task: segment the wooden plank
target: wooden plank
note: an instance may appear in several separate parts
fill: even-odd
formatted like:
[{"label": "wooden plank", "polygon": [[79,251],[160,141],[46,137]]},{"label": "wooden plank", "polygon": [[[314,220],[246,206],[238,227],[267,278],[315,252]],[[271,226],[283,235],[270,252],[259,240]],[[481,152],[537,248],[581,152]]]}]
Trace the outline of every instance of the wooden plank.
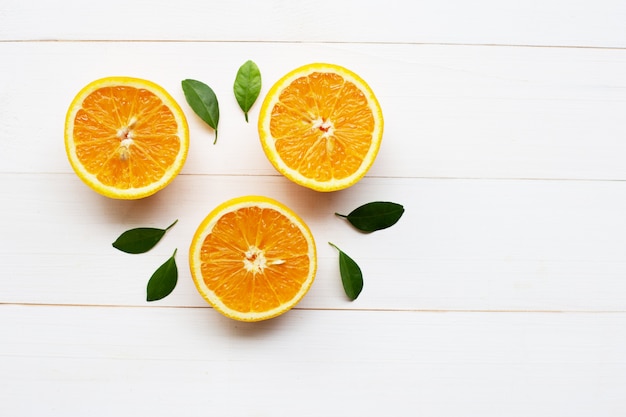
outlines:
[{"label": "wooden plank", "polygon": [[[196,227],[212,208],[231,197],[257,193],[278,199],[298,212],[312,229],[318,245],[319,272],[312,290],[299,306],[303,308],[417,310],[508,310],[625,311],[626,241],[626,188],[625,182],[466,180],[367,178],[349,190],[328,194],[311,192],[279,176],[259,177],[182,175],[157,195],[141,201],[118,201],[99,196],[85,187],[74,174],[1,174],[0,179],[7,189],[0,197],[0,217],[8,220],[4,226],[0,260],[8,274],[0,298],[0,302],[21,303],[145,305],[145,286],[151,273],[178,247],[179,283],[174,293],[159,304],[178,306],[205,306],[191,282],[187,264],[188,247]],[[407,211],[397,226],[365,236],[334,215],[335,211],[345,213],[373,199],[403,203]],[[137,226],[165,227],[178,218],[179,222],[152,252],[133,256],[116,251],[111,244],[122,231]],[[365,275],[365,290],[356,302],[350,303],[341,290],[336,251],[326,244],[331,240],[360,263]]]},{"label": "wooden plank", "polygon": [[233,416],[271,416],[368,415],[419,413],[425,415],[506,416],[622,416],[626,411],[623,393],[626,388],[626,314],[456,313],[296,311],[265,323],[243,324],[210,314],[205,309],[154,308],[91,308],[0,305],[0,364],[1,370],[0,411],[4,415],[111,415],[134,414],[165,416],[185,410],[185,415],[204,415],[212,409]]},{"label": "wooden plank", "polygon": [[329,0],[303,1],[293,4],[279,0],[256,2],[234,0],[227,2],[182,0],[175,3],[162,0],[152,1],[147,9],[146,3],[110,0],[105,8],[93,3],[77,5],[71,0],[33,5],[19,0],[4,0],[0,6],[0,40],[57,40],[61,39],[84,40],[178,40],[316,42],[380,42],[547,45],[626,47],[626,34],[623,23],[626,19],[626,5],[618,0],[603,0],[592,3],[579,0],[571,2],[556,1],[526,2],[489,0],[441,2],[434,0],[422,1],[416,4],[399,1],[340,2]]},{"label": "wooden plank", "polygon": [[[71,172],[62,144],[64,115],[75,93],[88,82],[106,75],[123,74],[152,79],[167,88],[183,106],[191,126],[191,147],[184,174],[275,175],[275,171],[261,150],[256,125],[261,100],[252,108],[250,124],[245,122],[231,90],[237,67],[248,58],[256,59],[264,76],[263,98],[273,82],[290,69],[312,61],[338,62],[358,72],[368,81],[380,99],[386,122],[382,149],[369,175],[383,177],[590,179],[626,180],[625,124],[620,121],[626,108],[626,50],[399,45],[239,44],[209,43],[1,43],[0,86],[4,99],[0,100],[0,138],[0,172]],[[179,81],[188,77],[201,79],[213,86],[219,98],[221,110],[220,141],[213,147],[213,133],[186,105]],[[46,62],[46,71],[41,71],[41,62]]]}]

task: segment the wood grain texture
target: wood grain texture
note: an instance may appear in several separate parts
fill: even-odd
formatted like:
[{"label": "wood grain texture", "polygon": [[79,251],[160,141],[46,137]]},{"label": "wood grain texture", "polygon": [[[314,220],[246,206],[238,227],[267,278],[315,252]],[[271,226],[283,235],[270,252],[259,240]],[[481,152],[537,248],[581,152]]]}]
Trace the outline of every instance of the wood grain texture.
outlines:
[{"label": "wood grain texture", "polygon": [[[31,43],[0,43],[2,77],[0,107],[4,122],[0,126],[0,172],[70,172],[62,143],[62,128],[67,108],[77,91],[90,81],[107,75],[130,75],[149,79],[162,85],[178,100],[189,118],[191,133],[190,155],[183,173],[194,174],[275,175],[260,146],[256,125],[262,98],[278,78],[293,68],[314,61],[336,62],[356,71],[372,86],[381,103],[386,124],[381,152],[369,175],[381,177],[513,178],[626,180],[625,151],[626,124],[619,122],[626,107],[626,50],[406,45],[391,45],[236,43]],[[210,84],[219,98],[221,113],[219,146],[212,146],[213,132],[187,106],[179,83],[185,78],[195,78]],[[254,59],[262,70],[263,86],[260,99],[251,109],[250,122],[246,124],[231,89],[238,68],[248,57]],[[13,157],[28,143],[29,158]],[[33,93],[24,95],[24,87]]]},{"label": "wood grain texture", "polygon": [[324,0],[291,2],[283,0],[256,2],[233,0],[227,2],[183,0],[175,2],[160,0],[147,2],[139,1],[109,0],[104,7],[101,3],[78,3],[72,0],[63,0],[52,3],[40,2],[35,5],[18,0],[5,0],[0,7],[0,40],[174,40],[320,42],[426,43],[499,44],[567,46],[626,47],[626,32],[623,23],[626,19],[626,4],[617,0],[602,0],[591,3],[581,0],[566,2],[554,0],[528,2],[488,0],[443,2],[427,0],[411,3],[402,0],[382,1],[342,1]]},{"label": "wood grain texture", "polygon": [[96,415],[139,414],[165,416],[182,412],[189,416],[206,415],[208,409],[232,416],[290,416],[406,414],[484,416],[566,415],[573,417],[596,415],[620,415],[626,411],[622,393],[626,387],[626,317],[623,313],[597,315],[579,314],[359,312],[294,311],[275,320],[254,324],[237,323],[202,309],[0,306],[0,324],[14,323],[13,331],[2,333],[0,409],[3,415]]},{"label": "wood grain texture", "polygon": [[[312,289],[298,307],[309,309],[456,310],[626,311],[623,295],[626,291],[626,260],[622,248],[626,247],[625,186],[624,182],[471,180],[368,178],[342,193],[320,194],[295,185],[280,176],[220,176],[180,175],[167,189],[148,199],[137,201],[114,201],[93,193],[74,174],[2,174],[2,182],[20,190],[21,200],[9,194],[0,198],[0,217],[13,219],[3,228],[6,245],[0,253],[0,260],[12,273],[0,296],[0,302],[19,303],[121,305],[144,305],[146,279],[177,247],[181,278],[175,293],[157,305],[186,306],[206,306],[192,284],[187,263],[188,248],[196,228],[211,209],[223,201],[240,195],[259,194],[277,199],[295,210],[309,225],[318,245],[319,271]],[[403,202],[406,212],[398,224],[391,228],[365,236],[333,213],[346,212],[370,200]],[[165,227],[178,218],[178,222],[153,251],[143,255],[127,255],[110,246],[122,231],[139,226]],[[361,264],[366,285],[357,302],[348,302],[340,285],[336,251],[327,244],[331,240]]]}]

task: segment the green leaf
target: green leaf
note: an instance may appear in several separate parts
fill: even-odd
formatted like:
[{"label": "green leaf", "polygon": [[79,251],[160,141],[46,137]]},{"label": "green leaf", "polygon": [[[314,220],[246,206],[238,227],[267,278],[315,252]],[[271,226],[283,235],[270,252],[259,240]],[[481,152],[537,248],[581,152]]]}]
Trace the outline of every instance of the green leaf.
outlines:
[{"label": "green leaf", "polygon": [[171,257],[156,270],[151,277],[147,285],[147,300],[148,302],[162,299],[171,293],[174,289],[177,283],[178,275],[178,269],[175,261],[176,249]]},{"label": "green leaf", "polygon": [[355,300],[361,292],[363,287],[363,279],[361,270],[357,263],[335,245],[329,242],[330,245],[339,251],[339,265],[341,278],[345,293],[351,300]]},{"label": "green leaf", "polygon": [[206,123],[215,130],[215,136],[214,145],[217,141],[219,116],[219,107],[217,98],[213,90],[207,85],[199,81],[191,79],[182,80],[182,87],[186,100],[194,112]]},{"label": "green leaf", "polygon": [[357,208],[347,215],[335,213],[337,216],[345,218],[355,227],[360,230],[367,233],[387,228],[398,222],[404,212],[403,206],[399,204],[391,202],[382,202],[378,201],[365,204]]},{"label": "green leaf", "polygon": [[239,105],[245,115],[246,122],[248,122],[248,112],[258,97],[261,90],[261,75],[258,66],[253,61],[248,60],[238,70],[234,84],[234,94]]},{"label": "green leaf", "polygon": [[126,253],[135,254],[145,253],[151,249],[158,243],[168,230],[176,224],[178,220],[177,220],[165,229],[151,228],[144,227],[131,229],[121,234],[112,245],[117,249]]}]

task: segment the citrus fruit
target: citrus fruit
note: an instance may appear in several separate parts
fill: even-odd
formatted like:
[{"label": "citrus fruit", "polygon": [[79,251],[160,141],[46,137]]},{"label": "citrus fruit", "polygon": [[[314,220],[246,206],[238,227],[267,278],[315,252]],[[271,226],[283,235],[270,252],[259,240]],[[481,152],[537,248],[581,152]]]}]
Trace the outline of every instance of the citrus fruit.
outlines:
[{"label": "citrus fruit", "polygon": [[128,77],[107,77],[91,82],[80,91],[73,100],[67,112],[65,124],[65,146],[68,158],[75,172],[86,184],[99,193],[108,197],[122,199],[137,199],[153,194],[170,183],[183,167],[188,152],[189,138],[187,121],[179,105],[163,88],[150,81]]},{"label": "citrus fruit", "polygon": [[366,173],[374,162],[380,146],[383,130],[383,118],[380,106],[373,92],[366,82],[353,72],[338,65],[315,63],[297,68],[284,76],[272,86],[265,98],[260,111],[258,126],[261,143],[268,159],[279,172],[296,183],[318,191],[333,191],[346,188],[358,182]]},{"label": "citrus fruit", "polygon": [[196,287],[205,300],[225,316],[242,321],[258,321],[275,317],[286,312],[299,302],[309,289],[314,279],[317,266],[316,249],[313,237],[307,225],[288,207],[270,198],[258,196],[244,196],[227,201],[217,207],[203,220],[195,233],[190,248],[189,258],[191,274]]}]

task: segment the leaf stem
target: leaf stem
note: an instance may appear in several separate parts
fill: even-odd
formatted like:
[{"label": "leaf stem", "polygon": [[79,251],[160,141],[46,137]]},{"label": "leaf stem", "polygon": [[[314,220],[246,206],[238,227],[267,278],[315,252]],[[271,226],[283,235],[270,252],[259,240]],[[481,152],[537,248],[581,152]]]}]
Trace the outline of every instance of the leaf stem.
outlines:
[{"label": "leaf stem", "polygon": [[215,129],[215,136],[214,143],[213,142],[214,146],[217,142],[218,136],[218,131],[219,130]]},{"label": "leaf stem", "polygon": [[349,216],[335,212],[335,215],[339,217],[346,218]]},{"label": "leaf stem", "polygon": [[177,218],[174,222],[165,229],[167,231],[171,229],[178,221],[178,220]]}]

